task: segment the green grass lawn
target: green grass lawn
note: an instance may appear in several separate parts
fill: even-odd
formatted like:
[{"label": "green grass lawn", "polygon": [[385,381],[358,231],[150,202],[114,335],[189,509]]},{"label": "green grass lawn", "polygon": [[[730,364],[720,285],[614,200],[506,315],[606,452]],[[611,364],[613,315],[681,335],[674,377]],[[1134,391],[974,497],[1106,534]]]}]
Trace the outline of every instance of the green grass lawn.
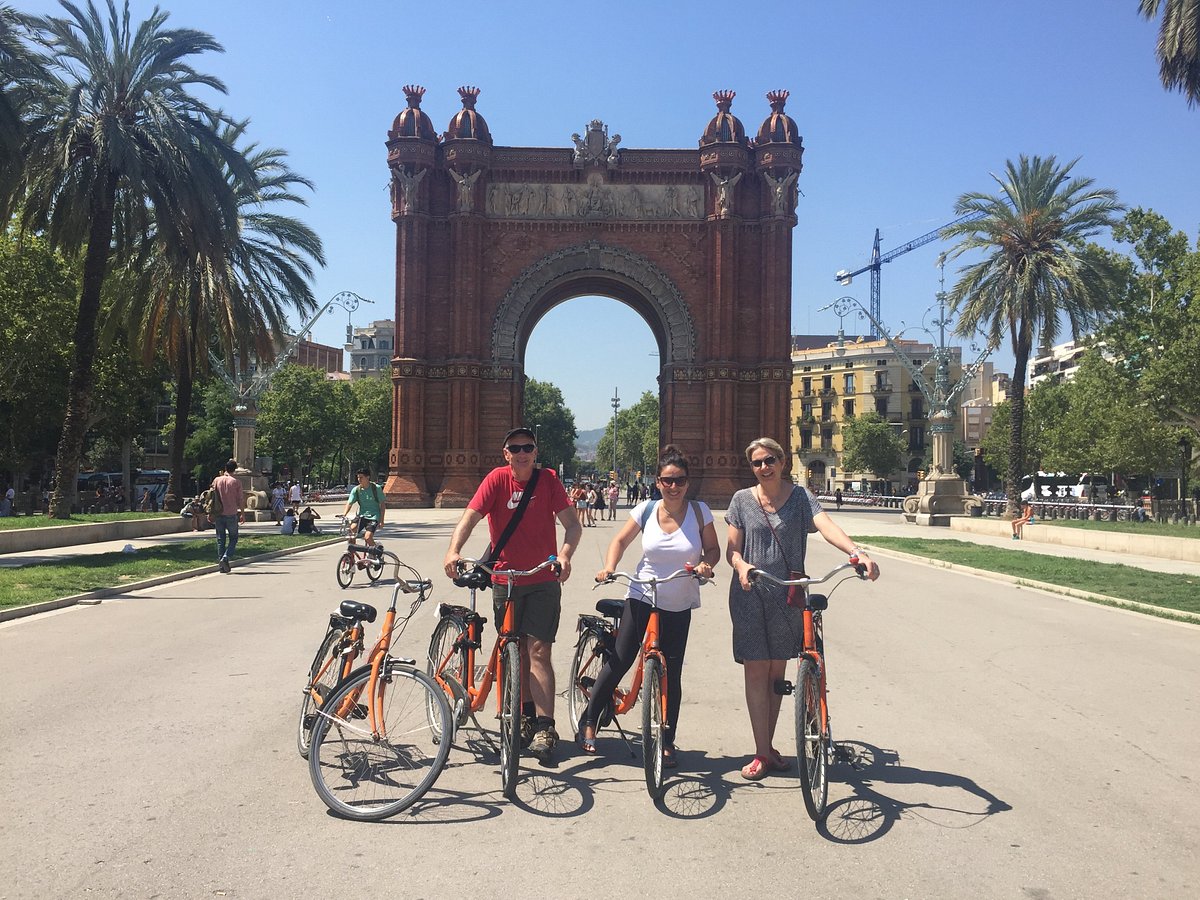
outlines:
[{"label": "green grass lawn", "polygon": [[1043,525],[1100,531],[1139,534],[1143,535],[1187,538],[1200,541],[1200,526],[1151,522],[1140,523],[1127,521],[1121,522],[1096,522],[1087,520],[1049,519],[1038,518],[1034,526]]},{"label": "green grass lawn", "polygon": [[856,536],[862,543],[1012,576],[1104,595],[1115,599],[1133,601],[1165,609],[1200,614],[1200,576],[1159,573],[1123,565],[1103,563],[1035,553],[994,548],[957,540]]},{"label": "green grass lawn", "polygon": [[[162,544],[139,549],[136,554],[111,553],[74,557],[66,560],[17,568],[0,568],[0,609],[15,607],[56,599],[103,588],[114,587],[184,570],[215,564],[215,542],[211,532],[204,537],[185,543]],[[244,535],[239,539],[235,560],[268,552],[328,539],[330,535],[269,535]]]},{"label": "green grass lawn", "polygon": [[152,513],[134,512],[75,514],[69,519],[55,519],[44,515],[0,517],[0,530],[13,530],[59,526],[78,524],[100,523],[151,518],[167,518],[179,515],[167,512]]}]

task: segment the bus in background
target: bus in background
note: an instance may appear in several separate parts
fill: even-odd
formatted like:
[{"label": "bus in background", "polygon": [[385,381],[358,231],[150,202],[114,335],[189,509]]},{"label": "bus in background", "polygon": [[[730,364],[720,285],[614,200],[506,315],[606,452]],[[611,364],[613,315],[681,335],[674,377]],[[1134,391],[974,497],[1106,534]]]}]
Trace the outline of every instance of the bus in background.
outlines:
[{"label": "bus in background", "polygon": [[1087,502],[1104,503],[1108,501],[1112,493],[1111,483],[1108,476],[1091,473],[1074,475],[1061,472],[1051,473],[1039,471],[1036,475],[1027,475],[1022,479],[1020,496],[1023,500],[1033,502],[1039,501],[1044,502],[1075,500]]},{"label": "bus in background", "polygon": [[135,472],[133,483],[133,495],[135,499],[135,508],[141,508],[143,495],[148,493],[151,495],[147,505],[153,509],[161,511],[167,490],[170,474],[169,470],[153,469],[144,470],[140,469]]}]

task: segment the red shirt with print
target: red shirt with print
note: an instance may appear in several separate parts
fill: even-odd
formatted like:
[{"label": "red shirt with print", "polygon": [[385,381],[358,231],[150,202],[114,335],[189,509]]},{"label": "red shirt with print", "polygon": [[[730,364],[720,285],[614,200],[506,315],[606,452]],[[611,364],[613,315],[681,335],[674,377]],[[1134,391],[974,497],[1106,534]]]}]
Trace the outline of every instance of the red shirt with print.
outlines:
[{"label": "red shirt with print", "polygon": [[[496,568],[527,570],[534,568],[558,552],[556,515],[571,505],[554,469],[542,469],[536,486],[521,519],[495,564]],[[491,542],[495,545],[511,519],[522,497],[526,483],[516,480],[509,465],[493,469],[485,478],[467,506],[487,517]],[[532,576],[520,579],[520,583],[534,583],[556,580],[557,576],[550,568]],[[507,579],[498,576],[495,581],[505,583]]]}]

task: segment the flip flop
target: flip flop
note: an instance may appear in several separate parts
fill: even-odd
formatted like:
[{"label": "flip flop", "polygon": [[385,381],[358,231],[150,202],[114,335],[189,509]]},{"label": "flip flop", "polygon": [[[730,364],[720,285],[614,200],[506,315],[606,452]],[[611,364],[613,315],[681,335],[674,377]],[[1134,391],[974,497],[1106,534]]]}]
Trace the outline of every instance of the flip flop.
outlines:
[{"label": "flip flop", "polygon": [[792,767],[790,762],[775,748],[771,748],[768,762],[773,770],[783,772],[790,771]]},{"label": "flip flop", "polygon": [[741,769],[741,774],[744,779],[752,781],[762,780],[769,772],[771,764],[769,759],[759,755],[755,755],[749,764]]}]

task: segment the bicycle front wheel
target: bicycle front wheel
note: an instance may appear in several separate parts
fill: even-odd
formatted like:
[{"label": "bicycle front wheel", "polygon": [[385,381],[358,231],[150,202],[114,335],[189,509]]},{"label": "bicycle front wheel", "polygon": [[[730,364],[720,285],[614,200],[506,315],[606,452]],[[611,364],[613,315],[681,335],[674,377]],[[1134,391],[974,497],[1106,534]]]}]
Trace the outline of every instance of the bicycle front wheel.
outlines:
[{"label": "bicycle front wheel", "polygon": [[366,568],[366,573],[370,582],[375,583],[381,578],[384,568],[384,563],[382,558],[376,558],[372,557],[367,563]]},{"label": "bicycle front wheel", "polygon": [[819,821],[825,811],[828,790],[827,765],[829,746],[829,734],[821,708],[819,673],[812,659],[802,658],[798,668],[795,690],[795,719],[797,754],[800,768],[801,784],[805,807],[810,817],[815,821]]},{"label": "bicycle front wheel", "polygon": [[[384,664],[372,698],[371,669],[367,665],[353,672],[323,705],[314,724],[309,757],[310,776],[317,793],[330,810],[341,817],[374,822],[396,814],[411,805],[429,789],[444,767],[451,744],[447,741],[438,742],[426,716],[431,705],[441,711],[438,727],[443,733],[450,728],[450,713],[441,690],[422,672],[391,659]],[[378,729],[373,731],[370,709],[373,705]]]},{"label": "bicycle front wheel", "polygon": [[644,770],[647,789],[652,799],[656,801],[662,797],[663,787],[663,752],[665,740],[665,723],[661,663],[656,657],[648,656],[645,661],[640,701],[642,705],[642,743]]},{"label": "bicycle front wheel", "polygon": [[297,735],[297,746],[301,757],[308,758],[311,732],[316,718],[316,712],[333,691],[341,674],[342,663],[340,653],[345,633],[344,629],[336,628],[328,631],[310,670],[308,682],[303,692]]},{"label": "bicycle front wheel", "polygon": [[512,640],[505,645],[502,652],[500,681],[501,695],[500,724],[500,763],[503,795],[510,800],[515,798],[517,775],[520,751],[521,694],[520,681],[520,654],[517,640]]},{"label": "bicycle front wheel", "polygon": [[356,560],[354,554],[346,551],[339,559],[336,572],[338,584],[344,589],[348,588],[352,582],[356,565]]},{"label": "bicycle front wheel", "polygon": [[590,702],[593,690],[604,662],[599,634],[592,630],[587,630],[582,635],[576,648],[571,666],[568,696],[568,710],[570,724],[573,732],[578,734],[580,730],[580,722]]},{"label": "bicycle front wheel", "polygon": [[[459,617],[447,615],[440,620],[431,637],[426,662],[426,673],[436,682],[441,681],[448,703],[452,704],[451,711],[452,719],[456,727],[464,725],[470,712],[469,701],[465,691],[467,683],[466,672],[466,653],[461,650],[454,650],[455,645],[466,633],[466,624]],[[430,708],[430,726],[436,726],[436,711]],[[440,741],[443,736],[439,730],[436,736]],[[453,740],[452,731],[448,740]]]}]

